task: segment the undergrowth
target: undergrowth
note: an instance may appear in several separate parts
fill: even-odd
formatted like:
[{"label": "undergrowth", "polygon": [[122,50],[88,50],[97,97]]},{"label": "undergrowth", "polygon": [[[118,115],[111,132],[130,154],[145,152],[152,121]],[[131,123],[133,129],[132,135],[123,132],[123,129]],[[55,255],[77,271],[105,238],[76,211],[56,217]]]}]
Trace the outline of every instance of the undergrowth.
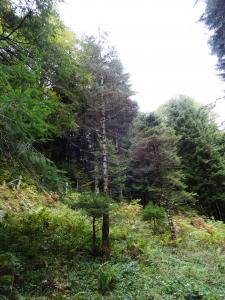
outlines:
[{"label": "undergrowth", "polygon": [[[112,251],[111,260],[107,263],[102,261],[101,256],[95,258],[91,254],[91,220],[80,211],[72,211],[67,204],[77,200],[79,194],[71,194],[65,199],[60,199],[57,195],[37,191],[35,187],[24,187],[19,190],[9,188],[4,184],[1,188],[0,205],[0,242],[0,299],[100,299],[188,299],[204,299],[208,300],[225,299],[225,224],[214,220],[201,217],[194,213],[176,215],[175,220],[177,238],[175,242],[170,242],[168,228],[162,233],[154,234],[153,224],[143,221],[141,217],[141,207],[137,201],[130,204],[125,203],[119,204],[111,213],[111,247]],[[97,244],[100,249],[101,221],[97,222]]]}]

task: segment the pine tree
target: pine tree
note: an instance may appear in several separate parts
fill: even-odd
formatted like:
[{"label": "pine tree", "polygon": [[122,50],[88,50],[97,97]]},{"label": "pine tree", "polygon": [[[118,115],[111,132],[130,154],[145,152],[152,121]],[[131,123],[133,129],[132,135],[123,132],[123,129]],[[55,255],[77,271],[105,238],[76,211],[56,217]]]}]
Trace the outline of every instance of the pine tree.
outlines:
[{"label": "pine tree", "polygon": [[97,255],[96,234],[96,219],[101,218],[102,218],[104,214],[109,214],[110,204],[111,200],[103,194],[86,193],[82,193],[79,198],[78,202],[74,203],[71,207],[74,209],[83,209],[88,215],[92,217],[92,251],[93,255]]}]

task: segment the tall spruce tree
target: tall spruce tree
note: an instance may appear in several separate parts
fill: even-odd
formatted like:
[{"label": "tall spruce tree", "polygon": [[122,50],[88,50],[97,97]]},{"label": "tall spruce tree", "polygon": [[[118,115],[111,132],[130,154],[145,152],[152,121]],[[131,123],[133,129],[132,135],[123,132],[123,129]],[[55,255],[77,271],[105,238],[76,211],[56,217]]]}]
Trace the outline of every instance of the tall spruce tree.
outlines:
[{"label": "tall spruce tree", "polygon": [[171,239],[175,239],[176,235],[172,215],[173,210],[178,206],[192,199],[192,195],[186,191],[186,187],[183,181],[184,179],[183,174],[180,168],[180,161],[177,155],[177,138],[172,129],[164,125],[160,119],[155,113],[152,113],[147,116],[142,116],[138,121],[136,134],[131,151],[131,159],[129,167],[129,172],[128,185],[131,189],[131,195],[142,199],[144,204],[151,202],[161,205],[166,208],[171,235]]},{"label": "tall spruce tree", "polygon": [[165,106],[165,115],[167,124],[172,127],[180,138],[178,144],[178,154],[181,158],[181,165],[184,172],[189,191],[195,193],[198,199],[198,207],[201,211],[201,212],[215,217],[219,219],[224,219],[225,191],[225,169],[224,158],[220,152],[221,147],[218,142],[221,141],[221,135],[211,113],[207,108],[202,107],[191,99],[185,96],[181,96],[172,100]]},{"label": "tall spruce tree", "polygon": [[[117,155],[118,141],[122,142],[128,131],[132,119],[136,112],[136,104],[129,99],[131,95],[130,87],[128,83],[128,75],[123,73],[123,68],[114,49],[107,44],[107,39],[104,35],[100,41],[92,37],[85,38],[82,43],[83,53],[79,58],[87,73],[90,73],[90,83],[86,91],[83,104],[80,108],[79,117],[79,133],[83,132],[83,134],[78,142],[82,147],[84,160],[81,164],[85,161],[85,165],[89,169],[92,185],[96,191],[101,191],[106,194],[115,195],[120,194],[113,191],[120,189],[119,183],[113,180],[116,172],[120,173],[117,169],[122,167],[117,165],[118,160],[114,160],[115,155]],[[102,241],[103,254],[107,259],[109,256],[109,215],[103,214]]]}]

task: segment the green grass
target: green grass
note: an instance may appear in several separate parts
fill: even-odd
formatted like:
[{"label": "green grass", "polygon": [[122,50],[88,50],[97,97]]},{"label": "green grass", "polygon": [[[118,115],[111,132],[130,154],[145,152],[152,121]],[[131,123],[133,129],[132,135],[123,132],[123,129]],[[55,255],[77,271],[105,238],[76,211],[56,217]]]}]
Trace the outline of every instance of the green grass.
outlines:
[{"label": "green grass", "polygon": [[[136,203],[130,205],[122,204],[111,214],[111,248],[112,252],[110,262],[103,262],[100,256],[95,258],[91,257],[91,221],[79,211],[73,211],[58,200],[52,201],[50,195],[38,193],[34,188],[27,188],[19,192],[10,190],[4,186],[1,191],[0,203],[2,208],[8,211],[3,222],[0,222],[0,237],[1,241],[0,260],[0,299],[87,299],[122,299],[157,299],[204,299],[208,300],[219,299],[225,299],[225,225],[221,222],[204,219],[192,213],[184,215],[176,215],[175,222],[178,236],[176,242],[170,242],[168,228],[161,234],[153,235],[152,225],[141,220],[140,215],[141,207]],[[100,234],[101,224],[99,220],[98,225],[98,244],[100,248]],[[68,201],[72,201],[79,195],[73,194]]]}]

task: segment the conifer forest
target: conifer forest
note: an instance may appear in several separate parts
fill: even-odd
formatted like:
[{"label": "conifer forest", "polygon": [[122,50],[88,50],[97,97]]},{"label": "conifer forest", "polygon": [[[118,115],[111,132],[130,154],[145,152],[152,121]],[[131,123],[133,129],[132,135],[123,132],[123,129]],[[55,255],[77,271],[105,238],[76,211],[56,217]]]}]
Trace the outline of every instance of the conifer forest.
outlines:
[{"label": "conifer forest", "polygon": [[[0,0],[0,300],[39,300],[55,299],[88,300],[144,300],[183,299],[224,300],[225,296],[225,135],[223,123],[217,121],[214,108],[225,96],[206,105],[187,95],[178,95],[164,101],[157,109],[149,113],[140,111],[129,75],[125,69],[116,48],[110,43],[108,33],[101,31],[95,36],[86,34],[81,37],[62,22],[57,0]],[[225,82],[225,0],[205,0],[205,10],[199,21],[210,33],[207,47],[217,58],[217,73]]]}]

